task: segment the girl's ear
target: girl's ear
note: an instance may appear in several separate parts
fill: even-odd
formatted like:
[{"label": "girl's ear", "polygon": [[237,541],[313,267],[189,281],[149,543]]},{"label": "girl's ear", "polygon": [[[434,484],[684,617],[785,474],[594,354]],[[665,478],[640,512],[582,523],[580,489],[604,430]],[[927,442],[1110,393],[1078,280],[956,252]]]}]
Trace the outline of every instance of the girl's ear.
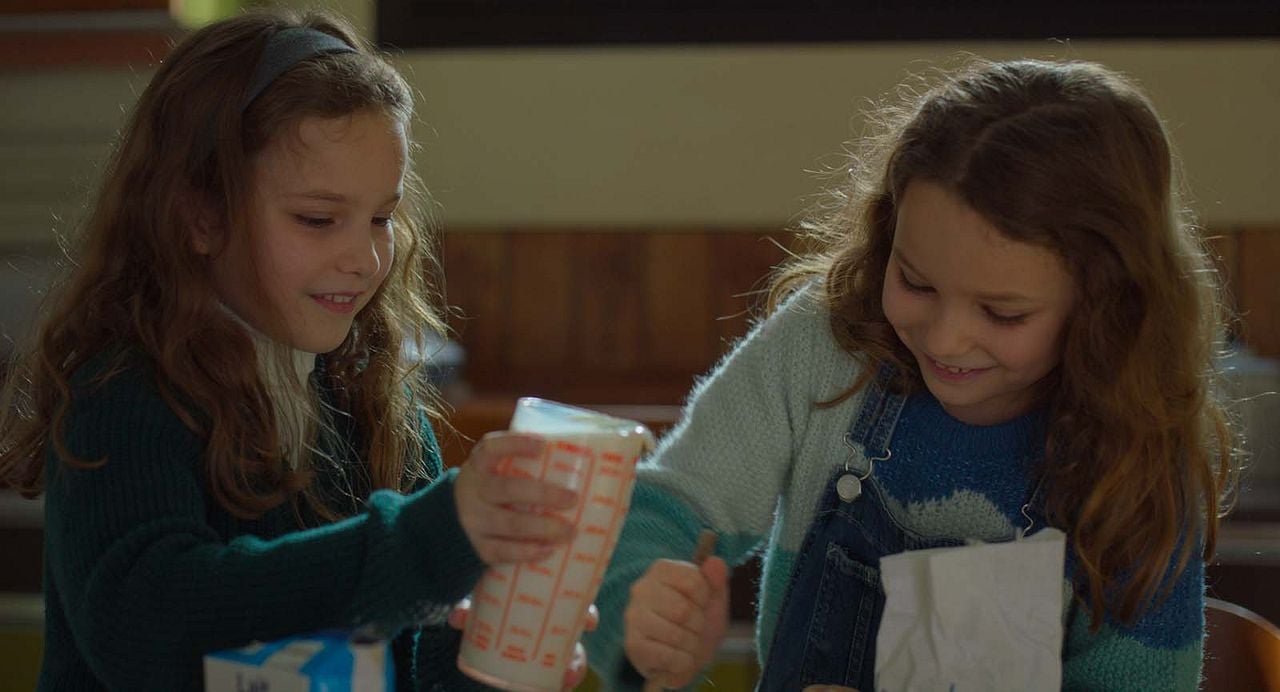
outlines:
[{"label": "girl's ear", "polygon": [[202,214],[197,216],[192,222],[190,226],[190,240],[192,248],[196,254],[203,255],[213,255],[213,238],[212,225],[210,224],[207,216]]},{"label": "girl's ear", "polygon": [[206,256],[215,254],[220,244],[220,217],[209,203],[198,195],[188,195],[189,204],[187,208],[191,209],[188,225],[191,248],[196,254]]}]

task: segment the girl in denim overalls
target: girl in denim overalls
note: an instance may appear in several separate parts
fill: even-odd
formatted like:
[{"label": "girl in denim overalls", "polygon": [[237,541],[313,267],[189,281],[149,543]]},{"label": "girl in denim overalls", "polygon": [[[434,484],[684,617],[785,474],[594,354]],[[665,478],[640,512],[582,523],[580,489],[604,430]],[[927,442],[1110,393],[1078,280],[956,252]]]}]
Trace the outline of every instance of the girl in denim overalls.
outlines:
[{"label": "girl in denim overalls", "polygon": [[[879,559],[906,550],[1010,539],[1022,528],[1054,526],[1068,533],[1062,686],[1069,689],[1196,689],[1203,636],[1203,558],[1213,552],[1220,497],[1229,476],[1232,440],[1208,378],[1219,325],[1216,276],[1174,190],[1173,160],[1163,127],[1148,101],[1129,81],[1095,64],[1022,61],[977,65],[877,119],[888,127],[854,159],[847,185],[807,228],[817,248],[778,271],[770,295],[770,313],[693,392],[684,419],[641,468],[629,518],[598,597],[603,626],[588,642],[590,657],[610,689],[638,688],[643,678],[673,688],[692,682],[726,635],[727,567],[763,552],[756,632],[763,690],[796,690],[825,685],[874,690],[875,641],[885,601]],[[720,534],[718,554],[698,567],[685,561],[704,526]]]}]

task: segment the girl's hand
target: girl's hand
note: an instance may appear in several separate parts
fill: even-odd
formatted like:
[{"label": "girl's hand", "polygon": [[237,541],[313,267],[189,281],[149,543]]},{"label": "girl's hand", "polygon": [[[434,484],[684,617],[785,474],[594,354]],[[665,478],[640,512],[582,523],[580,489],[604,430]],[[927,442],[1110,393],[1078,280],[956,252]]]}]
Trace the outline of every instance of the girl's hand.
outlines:
[{"label": "girl's hand", "polygon": [[722,559],[713,556],[699,566],[687,561],[659,560],[632,586],[625,614],[624,649],[631,663],[648,681],[670,688],[683,688],[711,661],[726,633],[728,622],[728,567]]},{"label": "girl's hand", "polygon": [[572,539],[573,525],[552,511],[572,509],[576,504],[578,494],[565,488],[537,480],[501,474],[500,464],[505,459],[515,457],[539,458],[543,451],[544,441],[536,436],[499,432],[486,435],[476,444],[467,460],[462,466],[454,486],[454,495],[460,522],[475,551],[486,564],[535,562],[549,557],[558,546]]},{"label": "girl's hand", "polygon": [[[587,674],[587,656],[584,648],[580,642],[575,647],[574,657],[566,671],[563,683],[563,688],[565,692],[571,691],[581,683]],[[448,617],[448,624],[458,630],[464,630],[470,610],[470,599],[465,599],[458,603]],[[593,631],[597,627],[599,619],[598,608],[593,604],[588,607],[585,625],[585,631]]]}]

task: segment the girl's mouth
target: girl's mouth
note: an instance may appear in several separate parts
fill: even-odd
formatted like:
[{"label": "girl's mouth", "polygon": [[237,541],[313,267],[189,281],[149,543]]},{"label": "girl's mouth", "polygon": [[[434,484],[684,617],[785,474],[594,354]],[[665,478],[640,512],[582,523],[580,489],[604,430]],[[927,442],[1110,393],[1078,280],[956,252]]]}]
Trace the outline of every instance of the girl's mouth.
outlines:
[{"label": "girl's mouth", "polygon": [[962,368],[945,364],[926,356],[930,369],[936,377],[948,381],[959,382],[972,379],[990,370],[992,368]]},{"label": "girl's mouth", "polygon": [[355,309],[357,294],[320,294],[311,296],[320,306],[336,314],[349,314]]}]

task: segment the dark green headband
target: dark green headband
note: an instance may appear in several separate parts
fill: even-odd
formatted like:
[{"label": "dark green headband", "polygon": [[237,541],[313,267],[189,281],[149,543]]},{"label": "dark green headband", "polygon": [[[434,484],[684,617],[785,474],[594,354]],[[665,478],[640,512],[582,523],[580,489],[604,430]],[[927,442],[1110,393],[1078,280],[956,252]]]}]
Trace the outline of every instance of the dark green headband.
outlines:
[{"label": "dark green headband", "polygon": [[289,27],[276,32],[268,41],[259,59],[252,79],[241,103],[242,112],[274,81],[290,68],[303,60],[321,55],[357,52],[354,48],[339,38],[310,27]]}]

